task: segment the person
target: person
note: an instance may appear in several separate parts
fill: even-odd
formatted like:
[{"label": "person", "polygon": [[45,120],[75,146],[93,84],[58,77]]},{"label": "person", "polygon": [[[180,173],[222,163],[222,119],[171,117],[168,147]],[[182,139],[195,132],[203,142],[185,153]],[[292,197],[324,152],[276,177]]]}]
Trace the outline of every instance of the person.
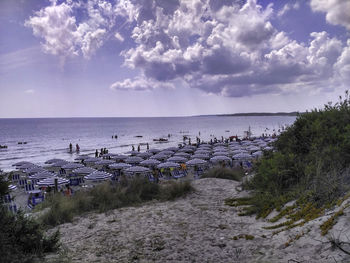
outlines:
[{"label": "person", "polygon": [[137,151],[140,152],[140,145],[138,145]]},{"label": "person", "polygon": [[98,156],[98,150],[96,148],[95,155],[96,159]]},{"label": "person", "polygon": [[147,141],[147,150],[149,150],[149,143]]},{"label": "person", "polygon": [[76,144],[76,152],[79,152],[80,150],[80,148],[78,144]]},{"label": "person", "polygon": [[132,151],[135,151],[134,145],[132,145]]},{"label": "person", "polygon": [[64,193],[66,196],[71,196],[72,194],[72,189],[71,189],[69,184],[67,184],[66,187],[66,189]]},{"label": "person", "polygon": [[70,152],[72,152],[72,143],[70,143],[69,146]]}]

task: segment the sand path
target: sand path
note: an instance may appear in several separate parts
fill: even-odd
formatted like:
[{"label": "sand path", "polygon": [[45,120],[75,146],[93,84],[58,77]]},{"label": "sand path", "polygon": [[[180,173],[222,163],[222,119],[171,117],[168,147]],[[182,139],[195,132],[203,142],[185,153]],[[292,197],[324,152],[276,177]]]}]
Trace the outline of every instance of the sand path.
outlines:
[{"label": "sand path", "polygon": [[[197,192],[172,202],[151,202],[139,207],[131,207],[114,210],[107,214],[91,214],[76,219],[73,223],[65,224],[60,226],[62,244],[69,249],[68,256],[75,262],[350,262],[350,257],[338,250],[331,250],[326,238],[320,236],[319,224],[325,220],[319,219],[308,223],[302,228],[295,229],[272,236],[272,230],[264,230],[262,226],[271,225],[264,220],[257,220],[253,217],[241,217],[237,215],[238,208],[227,206],[223,203],[225,198],[246,194],[237,192],[238,183],[233,181],[218,179],[201,179],[192,182]],[[286,248],[284,244],[292,237],[305,230],[309,232]],[[350,219],[345,216],[337,225],[338,229],[342,230],[349,227]],[[254,236],[254,240],[247,240],[243,237],[236,240],[232,237],[247,234]]]}]

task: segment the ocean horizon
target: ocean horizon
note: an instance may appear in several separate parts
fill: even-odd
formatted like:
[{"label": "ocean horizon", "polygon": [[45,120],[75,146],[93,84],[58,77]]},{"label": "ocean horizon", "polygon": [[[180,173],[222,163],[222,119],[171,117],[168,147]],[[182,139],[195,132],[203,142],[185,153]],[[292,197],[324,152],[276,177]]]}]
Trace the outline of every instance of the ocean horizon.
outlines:
[{"label": "ocean horizon", "polygon": [[[42,164],[49,158],[60,158],[72,161],[80,154],[93,155],[96,149],[107,148],[110,153],[125,153],[140,145],[141,151],[145,151],[147,142],[150,148],[157,148],[162,149],[182,143],[184,134],[194,142],[198,136],[203,142],[216,138],[220,139],[236,135],[240,137],[250,128],[254,136],[276,133],[287,125],[292,124],[296,117],[292,116],[193,116],[189,117],[92,117],[48,118],[0,118],[0,145],[6,145],[8,149],[0,149],[0,170],[9,171],[13,169],[12,164],[19,161],[30,161],[34,163]],[[74,150],[77,143],[81,151],[70,153],[68,147],[71,142]],[[153,141],[160,138],[166,138],[168,142],[161,142]],[[111,138],[117,135],[117,139]]]}]

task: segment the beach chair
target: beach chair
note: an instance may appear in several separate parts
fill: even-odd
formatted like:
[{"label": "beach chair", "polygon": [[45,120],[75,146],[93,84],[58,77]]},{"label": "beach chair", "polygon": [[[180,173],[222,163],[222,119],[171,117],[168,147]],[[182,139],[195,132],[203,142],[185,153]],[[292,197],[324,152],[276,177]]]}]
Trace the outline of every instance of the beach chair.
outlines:
[{"label": "beach chair", "polygon": [[22,187],[24,187],[27,183],[27,179],[21,179],[18,181],[18,185]]},{"label": "beach chair", "polygon": [[175,170],[171,172],[173,178],[174,177],[176,179],[178,179],[182,177],[184,177],[184,175],[177,170]]},{"label": "beach chair", "polygon": [[11,203],[12,202],[12,198],[11,198],[10,194],[7,194],[3,196],[2,199],[3,203]]},{"label": "beach chair", "polygon": [[59,175],[66,175],[66,173],[65,169],[60,169],[59,171]]},{"label": "beach chair", "polygon": [[26,184],[25,187],[25,192],[29,193],[27,192],[32,191],[36,188],[34,188],[34,184]]},{"label": "beach chair", "polygon": [[17,213],[17,205],[14,203],[12,203],[7,206],[8,211],[10,211],[12,213]]},{"label": "beach chair", "polygon": [[13,174],[12,177],[12,182],[18,182],[20,179],[20,175],[18,174]]}]

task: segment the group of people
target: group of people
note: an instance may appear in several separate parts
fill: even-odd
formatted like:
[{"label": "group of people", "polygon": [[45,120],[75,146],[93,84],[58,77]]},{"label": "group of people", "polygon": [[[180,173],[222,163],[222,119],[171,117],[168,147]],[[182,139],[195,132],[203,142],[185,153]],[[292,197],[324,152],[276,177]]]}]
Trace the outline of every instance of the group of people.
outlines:
[{"label": "group of people", "polygon": [[[71,142],[69,145],[69,150],[71,154],[73,151],[73,147]],[[76,146],[76,152],[80,152],[80,147],[77,143]]]},{"label": "group of people", "polygon": [[[140,143],[137,148],[137,150],[139,153],[141,149],[140,148]],[[149,145],[147,142],[146,145],[147,150],[149,150]],[[135,148],[133,144],[132,147],[132,151],[135,151]]]},{"label": "group of people", "polygon": [[96,159],[98,157],[102,157],[103,155],[108,153],[108,149],[104,148],[101,148],[100,150],[100,154],[96,148],[95,155]]}]

